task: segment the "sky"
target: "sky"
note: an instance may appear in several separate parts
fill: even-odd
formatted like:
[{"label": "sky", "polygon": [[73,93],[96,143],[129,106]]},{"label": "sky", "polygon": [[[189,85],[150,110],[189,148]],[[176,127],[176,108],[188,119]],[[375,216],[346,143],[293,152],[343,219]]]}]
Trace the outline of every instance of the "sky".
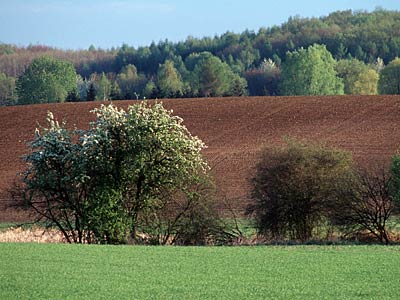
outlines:
[{"label": "sky", "polygon": [[91,45],[105,49],[120,46],[124,43],[135,47],[149,45],[152,41],[157,42],[167,39],[174,42],[183,41],[189,36],[200,38],[206,36],[211,37],[222,34],[228,31],[240,33],[247,29],[257,31],[262,27],[269,27],[282,24],[291,16],[310,17],[316,17],[325,16],[334,11],[351,9],[372,11],[378,7],[390,10],[400,10],[400,0],[246,0],[229,1],[225,0],[100,0],[0,0],[0,42],[23,46],[40,44],[65,49],[86,49]]}]

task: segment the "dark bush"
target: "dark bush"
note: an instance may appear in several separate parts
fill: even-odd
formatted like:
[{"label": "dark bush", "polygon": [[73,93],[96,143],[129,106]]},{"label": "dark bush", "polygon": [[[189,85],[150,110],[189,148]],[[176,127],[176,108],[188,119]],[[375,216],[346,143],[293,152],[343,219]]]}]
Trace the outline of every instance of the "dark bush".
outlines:
[{"label": "dark bush", "polygon": [[330,203],[336,202],[343,193],[342,189],[349,187],[343,183],[353,179],[351,156],[346,152],[328,148],[317,144],[306,144],[288,140],[285,146],[265,149],[256,168],[256,174],[251,182],[253,187],[251,196],[252,202],[248,208],[247,213],[254,216],[258,233],[274,240],[292,239],[306,241],[313,237],[313,229],[327,220]]}]

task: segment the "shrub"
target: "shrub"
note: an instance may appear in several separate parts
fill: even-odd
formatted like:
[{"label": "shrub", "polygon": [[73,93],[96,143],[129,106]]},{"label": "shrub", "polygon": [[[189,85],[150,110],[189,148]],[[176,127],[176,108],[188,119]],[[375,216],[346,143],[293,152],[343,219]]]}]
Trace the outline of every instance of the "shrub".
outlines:
[{"label": "shrub", "polygon": [[162,206],[153,208],[151,213],[147,212],[141,216],[141,225],[143,229],[138,229],[149,234],[147,238],[153,244],[195,245],[206,245],[222,243],[228,240],[232,237],[226,230],[227,226],[223,223],[215,208],[215,189],[210,177],[204,176],[200,181],[194,182],[190,185],[190,189],[184,192],[180,191],[175,191],[171,194],[165,194],[162,202]]},{"label": "shrub", "polygon": [[289,140],[284,147],[268,148],[263,151],[259,162],[256,168],[256,173],[252,181],[252,202],[248,208],[247,213],[255,216],[256,226],[259,233],[273,239],[294,239],[305,241],[312,238],[314,228],[326,221],[329,211],[329,203],[337,201],[342,193],[342,188],[347,186],[342,183],[352,178],[352,161],[350,155],[346,152],[328,148],[317,144],[306,144]]},{"label": "shrub", "polygon": [[390,234],[387,227],[388,222],[395,210],[395,204],[392,196],[390,192],[390,187],[393,179],[387,171],[382,170],[381,172],[362,171],[358,172],[356,180],[346,182],[348,188],[342,190],[345,192],[332,207],[330,218],[333,224],[337,225],[347,236],[351,234],[361,235],[362,233],[366,232],[376,238],[382,243],[388,244],[390,241]]}]

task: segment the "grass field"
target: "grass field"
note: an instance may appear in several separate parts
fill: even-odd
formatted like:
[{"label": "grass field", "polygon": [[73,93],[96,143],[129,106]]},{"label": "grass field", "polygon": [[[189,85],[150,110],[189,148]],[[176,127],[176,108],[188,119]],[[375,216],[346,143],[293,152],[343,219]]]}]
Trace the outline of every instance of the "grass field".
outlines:
[{"label": "grass field", "polygon": [[0,244],[0,299],[400,299],[400,248],[379,246],[306,246],[230,247],[155,247],[133,246],[101,246],[50,244]]}]

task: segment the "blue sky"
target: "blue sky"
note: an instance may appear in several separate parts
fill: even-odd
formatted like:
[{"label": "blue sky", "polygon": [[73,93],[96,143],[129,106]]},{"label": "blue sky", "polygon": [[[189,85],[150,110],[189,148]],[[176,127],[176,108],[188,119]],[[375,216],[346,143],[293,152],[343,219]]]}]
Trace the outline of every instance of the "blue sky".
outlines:
[{"label": "blue sky", "polygon": [[31,44],[42,44],[67,49],[86,49],[92,44],[97,47],[108,48],[120,46],[124,43],[134,46],[148,45],[153,41],[157,42],[161,40],[179,41],[184,40],[189,36],[199,37],[212,36],[229,31],[239,33],[247,29],[256,31],[261,27],[268,27],[281,24],[291,16],[314,17],[324,16],[334,11],[347,9],[372,11],[377,7],[393,10],[400,10],[400,0],[273,0],[240,0],[236,1],[218,0],[114,0],[72,0],[68,1],[58,0],[0,0],[0,42],[25,46]]}]

